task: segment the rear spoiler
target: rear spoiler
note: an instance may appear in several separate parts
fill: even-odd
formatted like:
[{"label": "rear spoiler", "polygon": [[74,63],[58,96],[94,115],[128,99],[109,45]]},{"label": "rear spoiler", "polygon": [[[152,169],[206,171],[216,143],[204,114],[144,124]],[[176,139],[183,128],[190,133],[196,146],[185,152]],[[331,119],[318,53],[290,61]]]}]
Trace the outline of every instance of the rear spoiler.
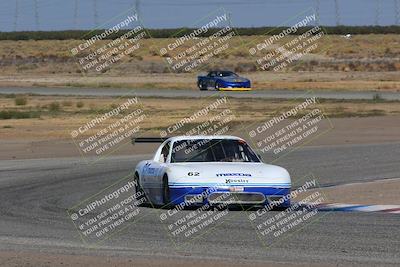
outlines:
[{"label": "rear spoiler", "polygon": [[158,137],[137,137],[139,138],[132,137],[131,141],[132,145],[135,145],[135,143],[162,143],[168,139],[169,137],[164,138]]}]

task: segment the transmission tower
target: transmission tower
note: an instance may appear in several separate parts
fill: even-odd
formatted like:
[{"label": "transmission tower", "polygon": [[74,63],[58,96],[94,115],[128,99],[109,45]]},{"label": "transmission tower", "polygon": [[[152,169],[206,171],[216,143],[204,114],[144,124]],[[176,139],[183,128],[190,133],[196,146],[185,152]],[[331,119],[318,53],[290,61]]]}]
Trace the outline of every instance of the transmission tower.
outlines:
[{"label": "transmission tower", "polygon": [[98,15],[97,4],[97,0],[93,0],[93,4],[94,16],[94,22],[96,28],[98,25]]},{"label": "transmission tower", "polygon": [[230,12],[228,12],[228,24],[231,29],[232,27],[232,13]]},{"label": "transmission tower", "polygon": [[340,18],[339,7],[338,0],[334,0],[335,6],[335,10],[336,24],[337,26],[340,25]]},{"label": "transmission tower", "polygon": [[134,4],[135,8],[135,11],[139,18],[140,20],[140,0],[135,0],[135,6]]},{"label": "transmission tower", "polygon": [[395,17],[395,25],[399,25],[400,23],[400,7],[399,0],[394,0]]},{"label": "transmission tower", "polygon": [[15,7],[14,22],[14,31],[18,30],[17,29],[18,24],[19,12],[19,0],[15,0]]},{"label": "transmission tower", "polygon": [[34,6],[35,14],[35,18],[36,30],[39,30],[40,26],[39,17],[38,7],[38,3],[37,0],[34,0]]},{"label": "transmission tower", "polygon": [[74,18],[73,16],[74,22],[73,22],[74,24],[74,28],[77,29],[78,21],[78,0],[74,0]]},{"label": "transmission tower", "polygon": [[316,2],[316,6],[315,10],[316,14],[316,25],[320,25],[320,0],[315,0]]},{"label": "transmission tower", "polygon": [[381,10],[381,2],[380,0],[376,0],[375,16],[375,25],[379,25],[380,16]]}]

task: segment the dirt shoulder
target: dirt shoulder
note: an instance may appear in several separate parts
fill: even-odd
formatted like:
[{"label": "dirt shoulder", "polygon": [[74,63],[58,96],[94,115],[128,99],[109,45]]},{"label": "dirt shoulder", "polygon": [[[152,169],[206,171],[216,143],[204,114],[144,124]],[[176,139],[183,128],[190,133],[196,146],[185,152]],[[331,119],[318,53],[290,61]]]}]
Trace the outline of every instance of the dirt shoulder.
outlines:
[{"label": "dirt shoulder", "polygon": [[[97,135],[104,128],[115,124],[132,112],[136,112],[137,108],[145,115],[143,120],[138,123],[140,130],[136,135],[141,136],[159,136],[161,132],[183,120],[192,116],[215,102],[215,98],[206,99],[184,98],[180,99],[168,98],[137,98],[138,103],[117,116],[112,116],[94,127],[90,127],[74,141],[71,134],[82,127],[126,103],[131,98],[56,96],[30,96],[0,95],[0,102],[0,159],[16,159],[62,157],[76,157],[81,155],[75,143]],[[316,109],[324,114],[324,120],[320,128],[323,133],[306,145],[337,145],[400,142],[400,106],[398,101],[367,100],[343,101],[337,101],[316,101],[312,107],[297,114],[299,119],[312,110]],[[230,99],[212,114],[207,113],[179,126],[171,135],[181,135],[198,128],[202,124],[206,130],[211,120],[229,119],[224,125],[228,126],[228,132],[223,133],[241,136],[250,142],[249,137],[244,135],[252,129],[265,123],[302,103],[302,100],[245,99]],[[138,145],[133,148],[128,137],[113,155],[128,155],[137,153],[144,154],[153,152],[156,146],[144,146]],[[221,112],[229,111],[229,116],[223,116],[217,115]],[[288,118],[289,122],[296,118]]]},{"label": "dirt shoulder", "polygon": [[[33,124],[23,120],[14,120],[14,128],[9,129],[3,128],[5,124],[10,124],[10,121],[6,120],[0,121],[0,132],[2,136],[0,140],[0,160],[39,158],[70,157],[80,157],[81,155],[76,144],[73,142],[72,138],[68,138],[65,129],[70,124],[75,125],[72,118],[70,123],[62,119],[54,119],[52,120],[38,120]],[[307,146],[313,146],[357,144],[379,143],[400,142],[400,115],[395,116],[372,117],[360,118],[331,118],[333,129],[310,142]],[[134,146],[127,142],[111,155],[123,155],[146,154],[153,153],[158,145],[138,144]]]},{"label": "dirt shoulder", "polygon": [[400,191],[400,177],[395,179],[391,179],[379,180],[370,182],[356,183],[335,186],[324,188],[307,190],[307,192],[299,195],[294,201],[299,201],[316,192],[319,192],[323,197],[325,203],[342,203],[349,204],[372,205],[400,205],[399,193]]},{"label": "dirt shoulder", "polygon": [[[276,89],[303,90],[306,88],[310,90],[371,91],[400,91],[400,71],[328,71],[324,72],[318,71],[284,72],[280,73],[274,72],[267,72],[255,71],[248,73],[241,73],[239,74],[252,80],[252,90],[272,90]],[[111,88],[148,89],[169,89],[198,90],[197,85],[197,73],[152,73],[112,74],[93,75],[71,74],[22,73],[4,74],[0,74],[0,87],[73,87],[78,88],[82,87],[95,88]]]},{"label": "dirt shoulder", "polygon": [[200,266],[212,266],[231,267],[252,266],[256,267],[261,266],[267,267],[286,266],[293,266],[302,267],[309,266],[313,267],[322,266],[335,266],[326,263],[322,264],[298,263],[297,264],[289,263],[258,262],[246,260],[240,261],[201,259],[191,259],[187,257],[158,257],[154,256],[150,257],[137,256],[127,257],[117,257],[97,256],[58,254],[38,252],[0,252],[0,262],[7,266],[80,266],[84,267],[91,266],[103,267],[107,266],[116,266],[155,267],[173,266],[178,267],[191,266],[195,267]]}]

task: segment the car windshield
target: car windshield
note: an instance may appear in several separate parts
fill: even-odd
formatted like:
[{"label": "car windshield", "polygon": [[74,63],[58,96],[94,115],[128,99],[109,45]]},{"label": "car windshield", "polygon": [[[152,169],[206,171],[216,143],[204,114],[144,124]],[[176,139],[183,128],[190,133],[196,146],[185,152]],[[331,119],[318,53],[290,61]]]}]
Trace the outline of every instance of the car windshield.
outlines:
[{"label": "car windshield", "polygon": [[238,75],[232,72],[231,72],[225,71],[227,72],[219,72],[218,76],[223,77],[233,76],[234,77],[238,77]]},{"label": "car windshield", "polygon": [[247,144],[242,140],[218,139],[195,139],[193,140],[185,140],[174,142],[171,158],[171,163],[186,162],[260,162],[257,156]]}]

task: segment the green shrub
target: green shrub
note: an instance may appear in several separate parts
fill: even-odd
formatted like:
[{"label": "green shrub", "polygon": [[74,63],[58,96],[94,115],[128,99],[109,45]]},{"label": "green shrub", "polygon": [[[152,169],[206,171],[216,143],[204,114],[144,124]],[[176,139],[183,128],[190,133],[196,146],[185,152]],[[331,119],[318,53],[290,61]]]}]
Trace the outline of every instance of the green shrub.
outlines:
[{"label": "green shrub", "polygon": [[26,105],[27,103],[27,97],[25,96],[16,96],[15,100],[14,98],[15,105],[20,106]]},{"label": "green shrub", "polygon": [[379,93],[375,93],[373,96],[373,101],[375,102],[379,102],[384,100]]},{"label": "green shrub", "polygon": [[0,119],[4,120],[7,119],[19,119],[36,118],[40,118],[40,112],[36,111],[0,111]]},{"label": "green shrub", "polygon": [[56,101],[53,102],[48,105],[49,111],[54,112],[60,111],[60,103]]},{"label": "green shrub", "polygon": [[66,100],[62,101],[61,105],[62,103],[62,106],[72,106],[72,102],[71,101],[67,101]]},{"label": "green shrub", "polygon": [[16,96],[16,94],[2,94],[3,97],[8,98],[15,98]]},{"label": "green shrub", "polygon": [[76,103],[76,107],[78,108],[82,108],[84,106],[84,102],[80,101]]}]

